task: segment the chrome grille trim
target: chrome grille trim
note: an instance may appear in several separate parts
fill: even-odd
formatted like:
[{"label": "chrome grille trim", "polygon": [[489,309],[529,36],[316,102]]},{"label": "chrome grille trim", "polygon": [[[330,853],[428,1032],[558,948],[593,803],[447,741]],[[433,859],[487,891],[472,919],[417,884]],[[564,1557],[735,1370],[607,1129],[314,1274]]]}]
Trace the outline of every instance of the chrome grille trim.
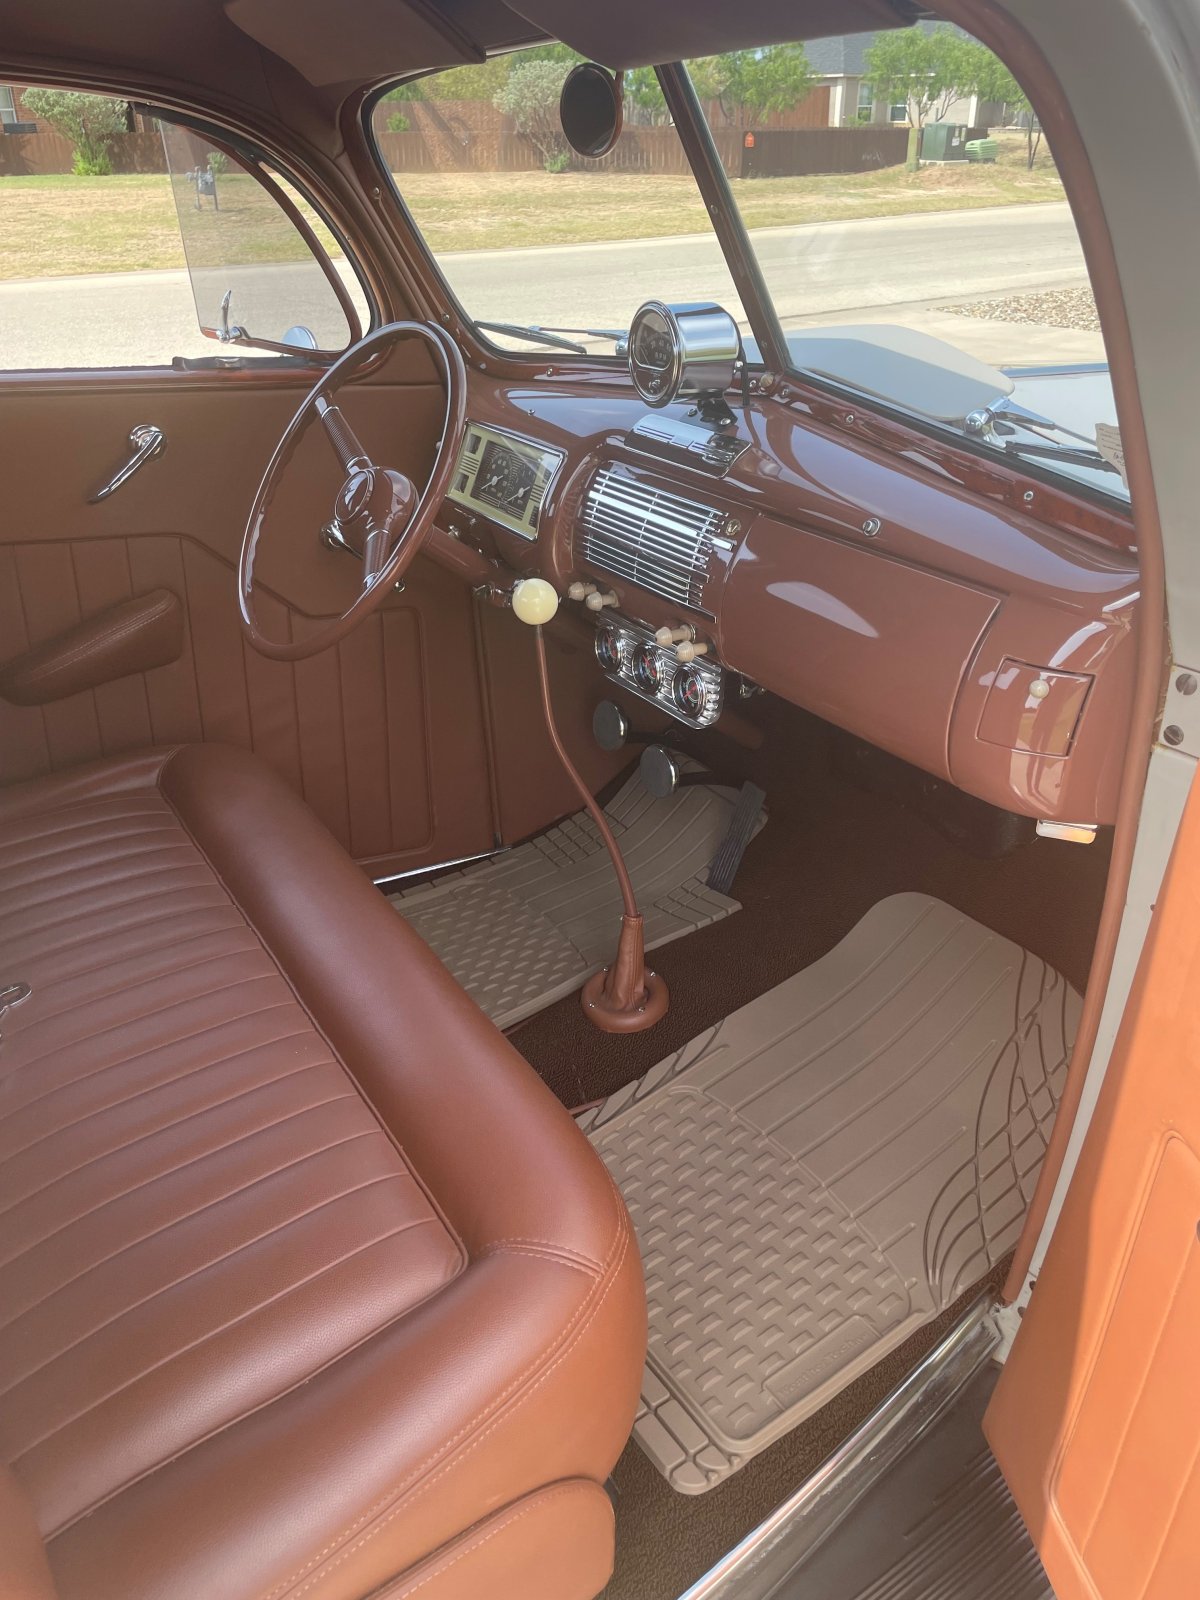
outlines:
[{"label": "chrome grille trim", "polygon": [[701,611],[715,542],[724,520],[721,511],[642,482],[614,463],[600,468],[587,489],[581,513],[582,538],[578,554],[595,567],[636,584],[670,602]]}]

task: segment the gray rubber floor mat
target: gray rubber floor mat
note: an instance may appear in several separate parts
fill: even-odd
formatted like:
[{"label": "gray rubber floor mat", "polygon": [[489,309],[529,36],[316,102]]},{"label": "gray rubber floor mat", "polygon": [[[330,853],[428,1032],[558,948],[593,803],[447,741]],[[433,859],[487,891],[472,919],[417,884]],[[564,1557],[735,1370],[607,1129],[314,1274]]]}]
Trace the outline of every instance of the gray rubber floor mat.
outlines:
[{"label": "gray rubber floor mat", "polygon": [[650,1321],[649,1354],[635,1437],[673,1485],[688,1494],[708,1489],[815,1411],[988,1272],[1015,1242],[1042,1161],[1079,1015],[1079,996],[1044,962],[933,898],[906,893],[882,901],[824,958],[724,1020],[580,1119],[625,1195],[639,1236],[646,1271]]},{"label": "gray rubber floor mat", "polygon": [[[501,1027],[513,1024],[576,989],[614,955],[622,910],[621,899],[609,857],[589,816],[582,811],[546,833],[496,859],[388,897],[476,1001]],[[665,800],[651,797],[635,773],[604,810],[626,860],[644,918],[646,949],[653,949],[741,909],[738,901],[705,886],[708,867],[727,831],[737,798],[732,790],[701,784],[683,786]]]}]

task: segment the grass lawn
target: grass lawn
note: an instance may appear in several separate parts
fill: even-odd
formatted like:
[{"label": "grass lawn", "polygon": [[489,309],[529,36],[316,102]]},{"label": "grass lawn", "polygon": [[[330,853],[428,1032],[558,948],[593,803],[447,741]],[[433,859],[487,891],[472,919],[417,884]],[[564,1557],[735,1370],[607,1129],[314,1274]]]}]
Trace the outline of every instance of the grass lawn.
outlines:
[{"label": "grass lawn", "polygon": [[[400,173],[396,181],[435,252],[662,237],[709,230],[706,214],[691,177],[628,173]],[[182,267],[186,264],[167,176],[0,177],[0,280]],[[1003,138],[1001,158],[994,166],[929,166],[912,175],[900,167],[871,173],[734,181],[733,188],[749,228],[1057,200],[1064,196],[1056,171],[1045,154],[1032,172],[1025,171],[1023,139]],[[187,210],[189,251],[196,262],[294,259],[295,236],[252,180],[228,174],[220,180],[222,212]]]}]

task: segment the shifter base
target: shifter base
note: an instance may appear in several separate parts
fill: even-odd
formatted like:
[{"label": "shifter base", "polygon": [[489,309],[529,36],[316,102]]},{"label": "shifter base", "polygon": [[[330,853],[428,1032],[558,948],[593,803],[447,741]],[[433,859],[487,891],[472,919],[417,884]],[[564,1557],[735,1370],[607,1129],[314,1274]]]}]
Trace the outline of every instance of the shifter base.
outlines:
[{"label": "shifter base", "polygon": [[644,960],[644,928],[642,915],[627,913],[623,916],[616,955],[613,963],[588,979],[581,991],[581,1004],[588,1019],[603,1032],[618,1033],[641,1031],[655,1025],[669,1008],[669,994],[664,979],[646,968]]},{"label": "shifter base", "polygon": [[662,977],[648,969],[643,968],[643,992],[641,1001],[628,1010],[612,1004],[604,990],[610,969],[606,968],[592,976],[585,984],[580,992],[581,1005],[589,1021],[601,1031],[611,1033],[631,1033],[645,1030],[659,1022],[669,1009],[669,991]]}]

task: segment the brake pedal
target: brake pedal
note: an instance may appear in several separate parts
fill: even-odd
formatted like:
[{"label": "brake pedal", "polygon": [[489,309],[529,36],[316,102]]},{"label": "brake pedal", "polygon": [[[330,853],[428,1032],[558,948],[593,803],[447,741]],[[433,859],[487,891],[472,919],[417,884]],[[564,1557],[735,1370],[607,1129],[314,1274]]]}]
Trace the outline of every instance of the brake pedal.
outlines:
[{"label": "brake pedal", "polygon": [[706,881],[708,887],[721,894],[729,895],[747,847],[756,832],[766,797],[764,789],[747,781],[742,787],[726,834],[711,863]]}]

